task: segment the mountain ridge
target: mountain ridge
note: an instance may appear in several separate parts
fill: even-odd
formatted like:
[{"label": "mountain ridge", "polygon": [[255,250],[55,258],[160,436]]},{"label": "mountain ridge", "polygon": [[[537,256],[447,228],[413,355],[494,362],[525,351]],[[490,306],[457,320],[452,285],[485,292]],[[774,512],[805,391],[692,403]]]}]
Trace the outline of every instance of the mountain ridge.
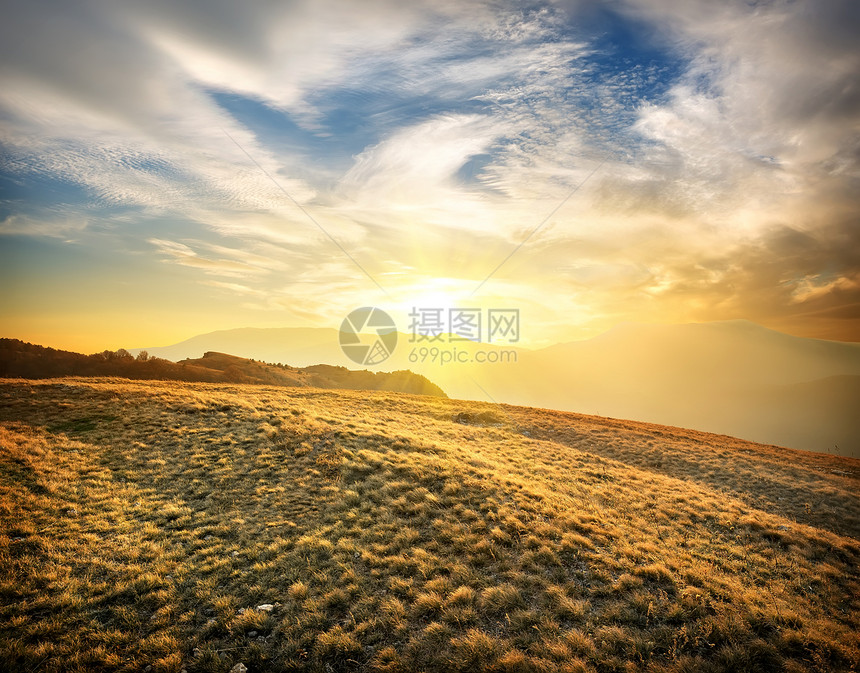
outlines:
[{"label": "mountain ridge", "polygon": [[318,364],[303,368],[280,364],[271,364],[215,351],[208,351],[199,358],[188,358],[175,363],[145,354],[136,358],[123,349],[88,355],[36,345],[14,339],[2,338],[0,342],[0,377],[40,379],[67,376],[118,376],[131,379],[167,380],[201,382],[266,384],[295,387],[337,388],[353,390],[382,390],[445,397],[444,391],[424,376],[405,370],[389,372],[373,372],[366,370],[353,370],[326,364]]}]

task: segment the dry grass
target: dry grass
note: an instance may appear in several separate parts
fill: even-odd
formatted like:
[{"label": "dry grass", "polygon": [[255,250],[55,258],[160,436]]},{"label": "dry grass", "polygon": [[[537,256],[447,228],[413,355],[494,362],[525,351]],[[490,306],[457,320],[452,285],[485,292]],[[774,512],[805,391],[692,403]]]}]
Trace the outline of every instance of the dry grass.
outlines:
[{"label": "dry grass", "polygon": [[0,658],[10,670],[228,671],[240,661],[251,671],[817,671],[856,670],[860,661],[860,540],[859,461],[765,447],[725,437],[571,414],[402,395],[224,385],[66,379],[49,381],[4,381],[0,386]]}]

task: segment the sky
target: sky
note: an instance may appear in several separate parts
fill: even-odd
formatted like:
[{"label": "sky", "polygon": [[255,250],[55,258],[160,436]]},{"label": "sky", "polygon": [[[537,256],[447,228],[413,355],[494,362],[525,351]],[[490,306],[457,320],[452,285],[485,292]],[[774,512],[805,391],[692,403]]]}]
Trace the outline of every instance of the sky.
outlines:
[{"label": "sky", "polygon": [[8,2],[0,30],[0,317],[2,335],[82,352],[164,345],[208,331],[238,327],[336,327],[356,306],[381,306],[403,324],[411,307],[518,308],[523,346],[535,347],[592,337],[624,322],[701,322],[741,318],[799,336],[858,341],[860,332],[860,3],[823,0],[780,2],[681,0],[486,2],[152,0],[145,3],[119,0]]}]

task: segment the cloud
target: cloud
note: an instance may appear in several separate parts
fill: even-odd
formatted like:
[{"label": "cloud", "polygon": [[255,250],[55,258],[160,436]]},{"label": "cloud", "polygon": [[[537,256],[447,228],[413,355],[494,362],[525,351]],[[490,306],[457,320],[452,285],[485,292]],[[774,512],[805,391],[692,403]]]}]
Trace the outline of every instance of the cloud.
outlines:
[{"label": "cloud", "polygon": [[67,239],[86,229],[90,223],[88,219],[76,213],[61,214],[48,220],[21,214],[11,214],[0,221],[0,235],[19,236],[31,236]]},{"label": "cloud", "polygon": [[[670,27],[666,37],[690,62],[683,79],[673,87],[667,102],[643,106],[637,126],[638,131],[674,154],[678,169],[705,176],[719,188],[750,191],[744,184],[732,184],[732,176],[737,170],[740,176],[770,176],[799,190],[822,178],[833,180],[858,177],[857,150],[860,133],[855,121],[860,115],[860,91],[855,74],[860,68],[860,51],[847,36],[860,30],[860,11],[854,2],[771,3],[753,6],[740,3],[678,2],[671,0],[627,3],[638,17]],[[842,162],[841,170],[833,164]]]},{"label": "cloud", "polygon": [[[626,0],[599,11],[589,3],[487,3],[305,0],[297,2],[89,2],[18,3],[0,29],[2,174],[25,184],[71,183],[86,197],[74,204],[46,195],[27,204],[5,198],[3,232],[35,236],[98,235],[111,228],[150,243],[161,258],[198,271],[221,291],[254,292],[261,311],[294,292],[324,314],[337,311],[310,297],[319,290],[345,305],[371,285],[328,237],[332,237],[376,277],[407,288],[436,272],[475,283],[483,278],[602,163],[602,167],[497,274],[496,289],[521,284],[531,292],[553,297],[553,284],[572,294],[563,301],[535,301],[535,310],[551,323],[555,304],[587,321],[648,315],[796,316],[800,310],[825,313],[856,296],[858,234],[860,162],[860,53],[855,44],[860,12],[852,2],[716,3],[699,0]],[[640,35],[636,45],[612,37],[614,30]],[[606,17],[607,25],[588,24],[596,13]]]},{"label": "cloud", "polygon": [[[214,274],[223,276],[242,277],[261,273],[266,270],[255,264],[251,264],[235,259],[224,258],[214,259],[201,255],[188,245],[179,242],[160,239],[149,239],[149,243],[155,246],[173,262],[185,266],[200,269],[209,274]],[[232,250],[222,248],[221,250],[228,255],[235,256],[236,252]],[[249,259],[249,255],[244,255],[245,259]]]},{"label": "cloud", "polygon": [[823,278],[821,274],[813,276],[807,276],[794,283],[795,287],[791,294],[794,303],[804,303],[809,301],[823,298],[833,293],[845,293],[860,294],[860,274],[850,278],[845,276],[829,279]]}]

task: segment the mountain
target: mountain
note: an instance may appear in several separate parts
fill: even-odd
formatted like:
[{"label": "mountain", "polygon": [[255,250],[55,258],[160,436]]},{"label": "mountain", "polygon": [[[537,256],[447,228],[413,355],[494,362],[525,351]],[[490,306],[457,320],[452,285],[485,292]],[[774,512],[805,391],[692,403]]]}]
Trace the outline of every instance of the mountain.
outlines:
[{"label": "mountain", "polygon": [[188,358],[175,363],[161,358],[138,354],[137,359],[124,350],[87,355],[44,347],[13,339],[0,339],[0,377],[15,377],[36,379],[69,376],[115,376],[133,379],[166,380],[255,384],[363,390],[383,390],[445,397],[443,390],[424,377],[410,371],[374,372],[322,364],[301,368],[280,364],[272,364],[208,350],[201,358]]},{"label": "mountain", "polygon": [[405,370],[390,372],[376,372],[365,370],[351,370],[344,367],[321,364],[300,368],[280,364],[274,365],[216,352],[206,352],[202,358],[181,360],[178,365],[203,368],[221,372],[233,380],[249,383],[274,383],[291,386],[307,386],[332,389],[367,390],[381,390],[446,397],[443,390],[424,377]]},{"label": "mountain", "polygon": [[594,339],[569,343],[522,354],[517,363],[506,368],[486,369],[483,386],[505,401],[692,428],[797,448],[860,457],[860,395],[856,394],[860,377],[860,344],[834,342],[790,336],[744,321],[685,325],[624,325]]},{"label": "mountain", "polygon": [[338,330],[326,328],[239,328],[228,330],[221,330],[196,336],[170,346],[128,349],[134,355],[144,350],[153,356],[175,361],[191,358],[197,358],[209,351],[233,354],[266,362],[288,362],[299,367],[322,363],[337,365],[354,364],[343,356],[338,343]]},{"label": "mountain", "polygon": [[[454,398],[489,400],[681,426],[814,451],[860,456],[860,415],[853,410],[860,405],[855,377],[860,376],[860,344],[794,337],[745,321],[732,321],[672,325],[624,323],[595,338],[556,345],[538,350],[465,342],[410,342],[410,335],[401,334],[393,356],[383,364],[386,368],[410,369],[432,380]],[[245,357],[302,363],[306,353],[320,362],[354,366],[339,349],[337,329],[239,329],[201,335],[170,347],[148,349],[152,354],[194,356],[229,345],[229,351]],[[455,347],[463,362],[442,362],[430,352],[432,348],[451,353]],[[476,362],[479,356],[498,362]]]}]

